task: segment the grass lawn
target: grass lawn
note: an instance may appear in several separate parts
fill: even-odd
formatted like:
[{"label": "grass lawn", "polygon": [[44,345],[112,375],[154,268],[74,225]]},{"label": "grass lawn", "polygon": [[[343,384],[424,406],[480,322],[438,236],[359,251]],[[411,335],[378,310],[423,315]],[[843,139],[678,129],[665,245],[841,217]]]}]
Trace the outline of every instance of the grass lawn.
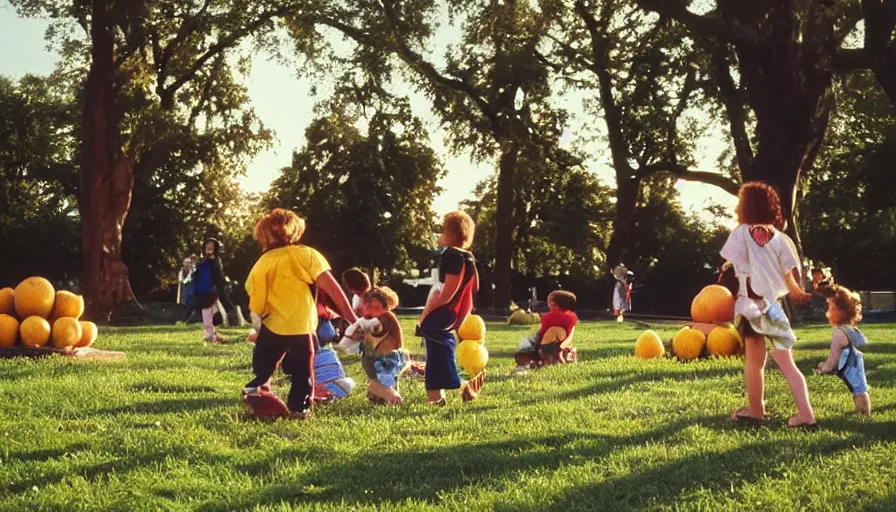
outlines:
[{"label": "grass lawn", "polygon": [[[446,408],[427,406],[422,379],[406,379],[401,386],[407,403],[399,408],[369,405],[357,356],[345,358],[347,372],[361,384],[352,397],[318,408],[312,420],[267,422],[246,419],[239,395],[250,376],[251,345],[201,346],[199,327],[102,328],[97,348],[126,351],[128,360],[115,362],[77,361],[58,357],[39,360],[0,360],[0,510],[450,510],[896,510],[896,325],[871,323],[862,327],[872,342],[865,352],[874,414],[869,420],[856,416],[847,388],[835,377],[813,375],[813,369],[827,354],[829,326],[798,328],[797,361],[809,381],[810,394],[821,428],[815,432],[791,431],[783,423],[796,409],[780,371],[768,370],[766,399],[773,420],[761,428],[732,424],[727,415],[744,402],[741,359],[707,360],[683,364],[670,359],[641,361],[630,356],[641,326],[591,321],[577,329],[580,363],[512,376],[513,350],[528,328],[489,323],[490,372],[481,399],[466,405],[453,393]],[[246,331],[224,330],[231,339],[242,339]],[[408,348],[419,355],[419,341],[411,337]],[[665,340],[676,327],[656,328]],[[410,318],[403,320],[407,333],[413,333]]]}]

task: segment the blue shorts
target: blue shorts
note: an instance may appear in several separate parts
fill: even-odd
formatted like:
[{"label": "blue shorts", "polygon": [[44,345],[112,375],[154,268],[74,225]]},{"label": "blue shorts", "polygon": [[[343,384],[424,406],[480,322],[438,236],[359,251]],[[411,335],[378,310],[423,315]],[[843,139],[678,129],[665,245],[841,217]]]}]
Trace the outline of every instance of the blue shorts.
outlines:
[{"label": "blue shorts", "polygon": [[[854,348],[845,348],[841,356],[840,365],[837,374],[847,386],[854,396],[856,396],[868,393],[868,388],[865,371],[863,354]],[[854,352],[851,357],[850,351]]]}]

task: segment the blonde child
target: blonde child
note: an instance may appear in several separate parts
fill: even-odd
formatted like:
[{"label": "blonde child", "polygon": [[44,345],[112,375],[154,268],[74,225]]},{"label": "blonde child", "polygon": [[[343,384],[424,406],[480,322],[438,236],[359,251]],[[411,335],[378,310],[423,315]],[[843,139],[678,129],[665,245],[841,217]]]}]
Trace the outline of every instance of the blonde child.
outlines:
[{"label": "blonde child", "polygon": [[[256,225],[253,233],[263,253],[251,270],[245,285],[250,298],[249,307],[253,325],[257,331],[252,360],[252,367],[255,377],[244,387],[244,399],[257,415],[280,415],[290,412],[301,418],[310,410],[313,396],[312,362],[314,358],[313,338],[317,325],[317,310],[311,289],[312,285],[330,298],[340,314],[349,321],[354,323],[357,319],[344,293],[333,275],[325,258],[315,249],[299,244],[305,228],[304,220],[291,211],[278,208],[263,217]],[[284,411],[283,404],[271,391],[269,381],[288,351],[297,363],[293,369],[292,384],[286,405],[289,411]]]},{"label": "blonde child", "polygon": [[739,192],[737,209],[738,225],[731,233],[721,251],[721,255],[733,264],[739,287],[735,307],[735,321],[741,331],[746,346],[745,379],[748,405],[733,412],[731,418],[736,421],[764,419],[766,414],[764,402],[764,371],[766,360],[766,338],[773,344],[772,357],[786,378],[799,413],[788,419],[787,425],[793,428],[814,426],[816,421],[809,399],[805,378],[795,364],[791,350],[796,338],[779,300],[788,294],[794,303],[804,304],[812,297],[798,285],[800,264],[793,241],[780,230],[784,225],[779,197],[775,190],[764,182],[748,182],[743,184]]},{"label": "blonde child", "polygon": [[[426,353],[425,387],[429,403],[433,405],[446,405],[445,389],[459,389],[461,385],[455,357],[456,340],[453,333],[463,322],[472,311],[474,296],[479,287],[479,279],[474,256],[469,250],[472,244],[475,232],[475,224],[470,216],[463,212],[457,211],[446,214],[438,243],[445,248],[440,260],[439,279],[441,286],[432,294],[418,320],[418,334],[422,336]],[[477,388],[466,386],[463,395],[465,400],[472,400],[479,393]]]},{"label": "blonde child", "polygon": [[862,332],[856,327],[861,318],[861,301],[859,295],[839,285],[833,285],[827,295],[828,307],[826,317],[834,329],[831,340],[831,348],[828,358],[817,366],[817,372],[827,374],[836,374],[842,380],[853,395],[854,404],[858,413],[867,416],[871,415],[871,406],[865,372],[863,353],[857,349],[867,344],[867,340]]},{"label": "blonde child", "polygon": [[410,361],[408,352],[404,348],[401,326],[393,311],[398,304],[398,295],[387,287],[375,287],[364,294],[362,298],[365,316],[347,330],[349,335],[357,336],[363,340],[361,362],[369,383],[368,397],[371,401],[392,404],[402,404],[402,399],[398,389],[398,378],[409,367]]}]

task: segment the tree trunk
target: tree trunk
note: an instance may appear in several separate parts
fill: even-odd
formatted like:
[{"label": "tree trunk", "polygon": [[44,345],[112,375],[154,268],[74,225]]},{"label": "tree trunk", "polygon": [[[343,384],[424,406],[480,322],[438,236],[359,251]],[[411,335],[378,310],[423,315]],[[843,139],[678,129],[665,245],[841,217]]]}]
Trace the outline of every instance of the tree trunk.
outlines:
[{"label": "tree trunk", "polygon": [[625,170],[617,173],[617,184],[615,216],[612,234],[607,251],[606,269],[609,271],[617,265],[623,263],[630,244],[631,233],[634,227],[635,213],[641,180],[631,177],[631,170]]},{"label": "tree trunk", "polygon": [[[788,230],[802,255],[797,219],[797,187],[801,173],[812,165],[824,137],[833,103],[831,89],[833,73],[832,63],[836,48],[831,0],[824,0],[808,6],[806,13],[790,5],[761,6],[763,15],[757,18],[743,17],[743,12],[731,12],[745,22],[764,20],[764,42],[760,44],[735,43],[739,69],[747,95],[747,100],[755,113],[758,144],[756,156],[751,167],[743,169],[743,181],[762,180],[774,186],[779,194]],[[727,2],[724,9],[742,8],[746,3]]]},{"label": "tree trunk", "polygon": [[513,231],[514,183],[520,149],[518,141],[504,141],[501,145],[502,152],[500,158],[497,191],[496,229],[495,246],[495,309],[504,310],[508,309],[511,301],[511,263],[513,255],[513,243],[512,239]]},{"label": "tree trunk", "polygon": [[108,322],[115,308],[133,299],[133,295],[128,278],[128,270],[121,258],[122,229],[130,204],[133,187],[133,161],[121,151],[118,121],[115,108],[115,76],[116,70],[111,15],[111,1],[95,0],[92,5],[91,22],[91,63],[86,83],[83,118],[81,178],[82,184],[80,208],[82,229],[83,288],[88,315],[97,321]]}]

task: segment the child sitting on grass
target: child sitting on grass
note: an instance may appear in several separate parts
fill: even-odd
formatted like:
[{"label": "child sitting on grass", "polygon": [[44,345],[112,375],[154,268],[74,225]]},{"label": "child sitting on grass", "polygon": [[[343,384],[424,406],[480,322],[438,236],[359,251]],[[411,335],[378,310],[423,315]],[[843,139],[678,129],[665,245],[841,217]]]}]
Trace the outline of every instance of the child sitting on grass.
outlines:
[{"label": "child sitting on grass", "polygon": [[827,294],[828,309],[826,317],[834,328],[831,340],[831,348],[828,358],[817,366],[818,373],[835,374],[840,377],[853,395],[854,404],[858,413],[867,416],[871,415],[871,405],[865,373],[863,353],[857,349],[868,344],[864,335],[856,326],[862,317],[860,297],[856,293],[838,285],[833,285]]},{"label": "child sitting on grass", "polygon": [[541,316],[541,325],[537,333],[524,339],[515,354],[515,359],[518,367],[539,366],[543,364],[548,365],[575,361],[577,357],[575,349],[571,347],[572,338],[578,321],[577,315],[571,310],[576,301],[576,296],[571,292],[560,290],[555,290],[548,295],[548,301],[549,312]]}]

